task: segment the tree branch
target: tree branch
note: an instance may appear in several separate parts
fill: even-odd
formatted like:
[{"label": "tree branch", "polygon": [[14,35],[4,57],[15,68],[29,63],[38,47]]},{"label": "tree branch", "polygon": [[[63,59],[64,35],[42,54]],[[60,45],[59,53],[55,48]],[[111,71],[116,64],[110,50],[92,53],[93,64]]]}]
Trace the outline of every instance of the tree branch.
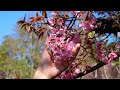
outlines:
[{"label": "tree branch", "polygon": [[75,17],[73,22],[70,28],[72,28],[75,23],[78,13]]},{"label": "tree branch", "polygon": [[72,19],[67,27],[67,29],[68,29],[72,22],[75,17],[75,14],[72,18]]},{"label": "tree branch", "polygon": [[88,70],[82,72],[78,74],[76,74],[78,75],[73,78],[75,79],[81,77],[87,74],[96,70],[105,65],[107,65],[105,63],[101,62],[100,62],[95,66],[90,68],[92,69]]},{"label": "tree branch", "polygon": [[104,39],[100,40],[100,42],[103,41],[108,38],[111,34],[110,32]]},{"label": "tree branch", "polygon": [[[108,65],[101,61],[97,64],[97,65],[92,67],[88,70],[86,70],[82,72],[81,72],[74,77],[74,79],[78,78],[83,76],[96,70],[104,66],[104,65]],[[118,55],[118,59],[120,56],[120,52]]]}]

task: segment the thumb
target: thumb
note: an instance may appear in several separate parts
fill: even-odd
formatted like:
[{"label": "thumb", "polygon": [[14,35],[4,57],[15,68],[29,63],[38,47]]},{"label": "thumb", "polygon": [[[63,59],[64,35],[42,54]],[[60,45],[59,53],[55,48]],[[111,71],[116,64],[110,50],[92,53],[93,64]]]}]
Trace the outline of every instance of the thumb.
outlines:
[{"label": "thumb", "polygon": [[78,53],[78,52],[80,48],[80,44],[78,42],[75,47],[74,47],[72,51],[74,56],[75,55]]}]

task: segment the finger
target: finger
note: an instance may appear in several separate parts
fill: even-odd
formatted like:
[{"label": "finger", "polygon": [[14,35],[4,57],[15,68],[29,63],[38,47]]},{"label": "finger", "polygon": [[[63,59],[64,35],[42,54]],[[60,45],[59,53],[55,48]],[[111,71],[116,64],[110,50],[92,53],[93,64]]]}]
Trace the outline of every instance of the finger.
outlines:
[{"label": "finger", "polygon": [[75,56],[78,52],[80,48],[80,44],[78,42],[75,47],[74,47],[72,51]]}]

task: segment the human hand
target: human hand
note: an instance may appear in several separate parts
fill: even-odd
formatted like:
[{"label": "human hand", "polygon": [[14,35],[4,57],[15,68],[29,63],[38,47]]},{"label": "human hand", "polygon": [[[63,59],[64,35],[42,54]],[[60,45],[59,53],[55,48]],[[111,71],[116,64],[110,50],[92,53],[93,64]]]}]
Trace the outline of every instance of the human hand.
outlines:
[{"label": "human hand", "polygon": [[[48,49],[45,47],[43,51],[41,59],[37,69],[35,72],[33,79],[51,79],[57,76],[65,70],[75,59],[78,52],[80,48],[80,44],[78,43],[80,43],[78,40],[77,42],[73,49],[72,50],[72,55],[73,53],[71,60],[70,58],[69,62],[65,62],[61,65],[62,64],[56,64],[53,62],[52,61],[49,52],[48,54]],[[74,37],[74,39],[79,40],[78,38],[80,37]]]}]

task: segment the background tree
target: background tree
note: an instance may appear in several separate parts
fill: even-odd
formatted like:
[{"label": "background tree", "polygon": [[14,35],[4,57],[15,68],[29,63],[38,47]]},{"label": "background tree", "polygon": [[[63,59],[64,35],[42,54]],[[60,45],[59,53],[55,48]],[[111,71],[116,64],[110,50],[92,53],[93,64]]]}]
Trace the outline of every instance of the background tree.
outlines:
[{"label": "background tree", "polygon": [[37,40],[37,39],[36,35],[32,35],[32,40],[29,39],[30,34],[21,29],[18,28],[14,31],[16,32],[12,35],[9,35],[5,36],[4,40],[1,46],[0,47],[0,67],[1,65],[0,70],[1,72],[5,72],[6,77],[4,78],[32,78],[35,68],[36,69],[42,48],[41,49],[42,42]]}]

